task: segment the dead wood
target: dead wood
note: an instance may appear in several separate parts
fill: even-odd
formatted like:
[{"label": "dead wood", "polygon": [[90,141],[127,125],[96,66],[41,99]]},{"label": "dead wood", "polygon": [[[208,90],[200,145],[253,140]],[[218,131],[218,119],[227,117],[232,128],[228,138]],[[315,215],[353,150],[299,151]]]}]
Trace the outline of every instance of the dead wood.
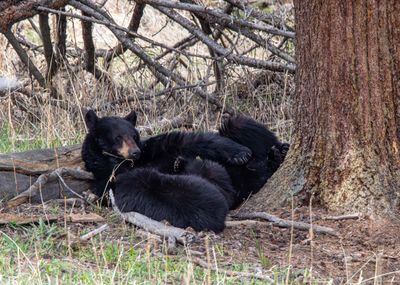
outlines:
[{"label": "dead wood", "polygon": [[67,5],[69,0],[51,0],[53,1],[45,0],[38,0],[34,1],[30,0],[17,1],[13,1],[5,1],[5,3],[1,3],[0,10],[0,32],[3,33],[7,32],[14,23],[30,18],[38,14],[39,12],[36,8],[40,6],[45,6],[54,9],[58,9]]},{"label": "dead wood", "polygon": [[90,239],[104,231],[109,230],[110,228],[108,224],[104,224],[98,228],[80,237],[80,241],[86,241]]},{"label": "dead wood", "polygon": [[299,222],[288,220],[283,219],[271,214],[264,212],[260,212],[244,213],[238,212],[240,213],[233,213],[231,216],[235,218],[244,219],[262,219],[271,222],[275,226],[285,228],[292,228],[300,230],[311,231],[311,230],[316,233],[325,234],[335,236],[339,235],[334,229],[327,227],[316,225],[308,224],[303,222]]},{"label": "dead wood", "polygon": [[[53,149],[48,149],[38,150],[16,153],[4,154],[0,154],[0,189],[0,200],[7,200],[21,193],[30,187],[37,180],[40,175],[49,173],[60,167],[71,168],[83,167],[83,164],[80,153],[81,149],[79,144],[74,146],[64,147]],[[67,197],[77,197],[67,190],[59,183],[58,179],[50,179],[47,183],[41,186],[41,190],[36,195],[28,197],[30,201],[35,203],[55,199]],[[77,179],[67,176],[64,181],[69,187],[81,194],[89,188],[89,184],[87,180]]]},{"label": "dead wood", "polygon": [[209,270],[218,272],[218,273],[233,277],[253,278],[257,279],[264,280],[272,284],[275,283],[273,278],[270,277],[264,274],[247,272],[243,272],[227,270],[221,268],[217,268],[214,263],[208,262],[205,261],[198,257],[193,256],[188,260],[199,266]]},{"label": "dead wood", "polygon": [[65,216],[59,215],[45,215],[47,214],[39,215],[35,215],[17,214],[19,215],[8,213],[0,213],[0,225],[10,224],[14,224],[21,225],[39,223],[40,219],[49,222],[54,222],[60,220],[65,220],[72,223],[98,223],[106,221],[104,218],[98,215],[93,213],[85,214],[70,214]]},{"label": "dead wood", "polygon": [[[49,84],[58,67],[68,61],[67,56],[78,57],[84,54],[84,69],[103,81],[110,92],[117,94],[129,93],[125,88],[114,83],[112,76],[97,66],[97,58],[102,56],[105,69],[109,67],[113,59],[129,50],[140,59],[139,66],[127,70],[132,73],[144,67],[148,68],[154,76],[154,84],[162,83],[165,88],[184,88],[192,85],[196,86],[187,89],[209,103],[216,106],[218,111],[234,114],[235,110],[225,105],[224,100],[208,92],[207,88],[198,86],[197,82],[189,82],[179,71],[188,66],[187,61],[178,57],[181,53],[189,62],[195,57],[202,58],[208,66],[204,84],[212,81],[217,94],[224,89],[225,69],[228,65],[241,65],[253,68],[260,68],[280,72],[295,72],[296,65],[290,49],[276,44],[294,38],[294,32],[281,19],[252,8],[246,3],[239,0],[229,0],[223,8],[204,6],[195,1],[144,0],[136,1],[128,28],[119,26],[104,7],[90,0],[23,0],[21,1],[2,1],[0,13],[0,31],[4,33],[26,67],[42,88],[49,88],[53,97],[58,98],[60,93]],[[147,3],[188,31],[191,35],[182,41],[170,46],[137,33]],[[43,43],[43,47],[32,44],[18,36],[17,41],[10,29],[13,24],[27,18],[40,35]],[[82,23],[82,31],[83,49],[76,45],[74,51],[67,53],[66,17],[80,18]],[[118,39],[118,44],[107,51],[96,49],[92,33],[93,24],[105,25]],[[236,48],[237,39],[244,37],[255,43],[254,48],[266,48],[276,57],[266,60],[249,55]],[[29,57],[25,49],[38,50],[44,54],[47,65],[47,71],[44,76]],[[205,44],[209,50],[210,56],[201,54],[188,52],[187,48],[200,41]],[[54,28],[54,45],[52,42],[47,13],[57,14],[57,22]],[[143,42],[134,39],[140,39],[154,47],[161,47],[155,54],[149,53]],[[79,10],[82,14],[66,12],[65,5],[69,5]],[[40,32],[31,18],[39,13]],[[186,17],[179,11],[188,11],[196,16],[191,18]],[[172,53],[171,57],[166,60],[167,64],[161,59]],[[246,13],[233,13],[242,10]]]},{"label": "dead wood", "polygon": [[[364,216],[360,213],[355,213],[351,214],[347,214],[335,216],[330,216],[320,217],[321,220],[328,220],[337,221],[344,220],[355,219],[359,219],[363,217]],[[317,217],[315,220],[316,220],[319,218]]]},{"label": "dead wood", "polygon": [[55,52],[54,54],[51,38],[51,33],[49,23],[49,17],[47,13],[43,13],[39,15],[39,23],[40,31],[42,36],[42,40],[44,49],[44,53],[47,65],[46,80],[49,84],[51,82],[52,78],[55,74],[57,71],[57,60]]},{"label": "dead wood", "polygon": [[63,168],[58,168],[53,171],[49,173],[45,173],[40,175],[34,183],[25,191],[21,193],[7,202],[7,207],[15,207],[22,204],[27,202],[33,197],[40,195],[44,192],[43,186],[49,182],[56,181],[54,180],[60,179],[60,180],[69,192],[72,192],[72,195],[77,196],[82,199],[83,197],[75,191],[71,191],[70,187],[66,184],[62,177],[64,175],[80,180],[87,181],[93,179],[93,175],[91,173],[82,170],[78,168],[71,168],[61,167]]}]

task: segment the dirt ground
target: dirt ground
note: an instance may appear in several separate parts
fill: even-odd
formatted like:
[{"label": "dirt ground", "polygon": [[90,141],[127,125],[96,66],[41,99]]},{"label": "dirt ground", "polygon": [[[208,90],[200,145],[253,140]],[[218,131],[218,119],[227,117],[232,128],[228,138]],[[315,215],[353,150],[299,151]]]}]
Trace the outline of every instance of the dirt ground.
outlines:
[{"label": "dirt ground", "polygon": [[[320,209],[312,209],[313,224],[326,226],[334,229],[338,232],[339,237],[317,234],[310,236],[309,232],[295,229],[279,228],[268,222],[261,222],[256,224],[228,226],[222,234],[216,235],[212,233],[201,233],[199,239],[189,246],[190,250],[204,258],[211,247],[215,251],[213,255],[220,268],[229,268],[233,264],[250,264],[253,269],[262,271],[277,268],[291,268],[292,278],[301,282],[305,274],[312,275],[314,280],[313,284],[326,284],[330,279],[335,284],[400,284],[400,223],[379,219],[364,215],[357,219],[333,221],[323,219],[334,214]],[[94,229],[106,222],[110,225],[111,229],[102,234],[107,239],[119,239],[130,231],[134,231],[133,227],[125,224],[108,209],[96,209],[97,213],[106,221],[91,224],[69,223],[68,227],[78,236],[89,227]],[[32,215],[44,215],[43,208],[49,216],[48,208],[41,205],[22,205],[15,209],[0,208],[0,215],[5,213],[28,217]],[[310,222],[310,210],[307,206],[293,210],[282,210],[278,213],[272,213],[282,218],[290,220],[293,216],[295,221]],[[90,208],[75,207],[66,212],[89,213],[94,211]],[[65,213],[61,207],[59,211],[60,219],[56,222],[63,226],[64,220],[61,216]],[[185,254],[184,246],[179,246],[176,255]],[[1,230],[12,231],[12,227],[4,226]]]}]

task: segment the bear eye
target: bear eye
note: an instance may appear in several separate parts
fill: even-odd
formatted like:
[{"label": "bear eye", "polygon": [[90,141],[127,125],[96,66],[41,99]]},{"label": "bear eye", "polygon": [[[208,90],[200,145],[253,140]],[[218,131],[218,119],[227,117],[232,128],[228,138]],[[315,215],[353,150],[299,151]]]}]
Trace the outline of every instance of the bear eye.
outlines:
[{"label": "bear eye", "polygon": [[117,136],[116,136],[114,140],[118,143],[122,142],[122,137],[123,136],[119,135]]}]

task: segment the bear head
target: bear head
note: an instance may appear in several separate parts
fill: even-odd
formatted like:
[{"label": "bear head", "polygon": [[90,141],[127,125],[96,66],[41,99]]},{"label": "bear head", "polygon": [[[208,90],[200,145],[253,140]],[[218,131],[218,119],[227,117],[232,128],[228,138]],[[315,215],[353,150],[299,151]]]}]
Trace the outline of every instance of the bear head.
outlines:
[{"label": "bear head", "polygon": [[141,154],[139,133],[135,127],[137,118],[136,112],[133,111],[125,117],[114,117],[114,116],[99,118],[93,110],[89,110],[85,116],[85,120],[89,133],[93,138],[98,147],[100,148],[103,154],[122,158],[123,159],[139,160]]}]

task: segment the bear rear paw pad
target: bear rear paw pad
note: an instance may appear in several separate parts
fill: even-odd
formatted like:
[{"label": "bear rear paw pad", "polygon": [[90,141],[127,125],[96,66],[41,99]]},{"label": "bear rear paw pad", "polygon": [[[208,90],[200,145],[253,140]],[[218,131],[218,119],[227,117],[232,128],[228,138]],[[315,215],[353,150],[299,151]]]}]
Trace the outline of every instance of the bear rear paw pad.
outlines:
[{"label": "bear rear paw pad", "polygon": [[184,157],[178,156],[175,160],[173,165],[173,169],[175,173],[180,173],[182,172],[184,168],[186,163],[186,159],[182,158]]},{"label": "bear rear paw pad", "polygon": [[247,163],[250,159],[252,155],[253,154],[249,151],[243,151],[228,159],[228,163],[235,165],[243,165]]}]

